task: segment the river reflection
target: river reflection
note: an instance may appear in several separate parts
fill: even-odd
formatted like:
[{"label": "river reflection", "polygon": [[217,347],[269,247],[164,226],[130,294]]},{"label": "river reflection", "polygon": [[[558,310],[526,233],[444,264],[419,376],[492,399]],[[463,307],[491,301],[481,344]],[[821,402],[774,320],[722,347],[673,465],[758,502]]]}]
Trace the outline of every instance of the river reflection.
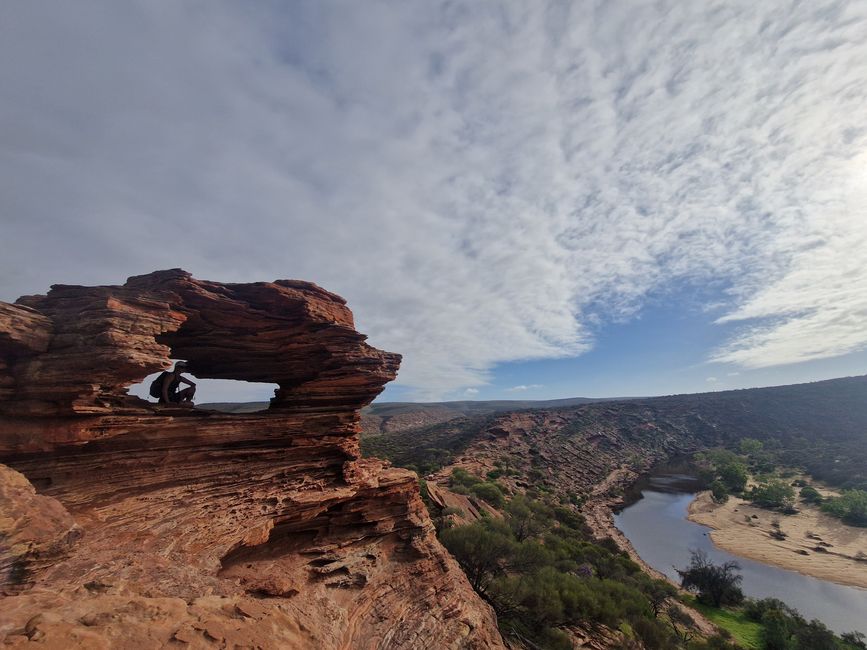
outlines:
[{"label": "river reflection", "polygon": [[662,470],[644,479],[636,486],[642,497],[614,517],[615,525],[624,533],[643,560],[675,581],[679,579],[674,567],[684,568],[689,562],[691,549],[705,550],[714,563],[736,560],[742,568],[744,593],[753,598],[776,597],[797,609],[808,619],[818,618],[837,633],[856,630],[867,633],[867,589],[840,585],[736,556],[715,547],[709,537],[710,528],[686,520],[688,506],[699,486],[695,478],[687,474]]}]

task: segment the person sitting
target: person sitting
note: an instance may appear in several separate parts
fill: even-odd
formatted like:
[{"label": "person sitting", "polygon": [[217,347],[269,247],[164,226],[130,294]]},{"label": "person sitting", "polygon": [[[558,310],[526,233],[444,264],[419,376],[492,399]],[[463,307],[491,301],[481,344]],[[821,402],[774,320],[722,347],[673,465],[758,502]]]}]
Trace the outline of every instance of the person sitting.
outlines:
[{"label": "person sitting", "polygon": [[[150,396],[158,398],[160,404],[177,404],[185,406],[192,406],[197,384],[182,376],[182,371],[186,370],[188,366],[186,362],[179,360],[171,371],[163,371],[152,383],[150,389]],[[189,384],[188,388],[180,389],[180,383]]]}]

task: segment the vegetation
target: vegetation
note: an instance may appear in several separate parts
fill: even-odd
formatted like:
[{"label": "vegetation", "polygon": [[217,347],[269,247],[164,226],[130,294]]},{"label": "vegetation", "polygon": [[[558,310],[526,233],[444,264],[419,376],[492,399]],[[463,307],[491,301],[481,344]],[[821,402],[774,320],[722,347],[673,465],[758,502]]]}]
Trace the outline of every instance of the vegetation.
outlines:
[{"label": "vegetation", "polygon": [[[699,639],[686,613],[670,603],[663,586],[653,584],[610,542],[593,541],[569,504],[581,503],[590,486],[575,485],[576,493],[565,494],[549,479],[556,467],[533,456],[498,463],[485,477],[458,477],[452,488],[474,498],[499,502],[505,518],[491,517],[466,527],[443,530],[440,535],[467,568],[479,590],[498,612],[503,634],[533,641],[528,647],[568,648],[567,625],[604,623],[626,635],[622,647],[733,648],[732,642],[721,638]],[[795,485],[803,502],[817,498],[805,480],[794,480],[796,470],[844,491],[839,501],[822,505],[848,523],[859,518],[861,497],[847,493],[867,490],[867,409],[863,400],[865,381],[855,379],[796,386],[594,404],[561,410],[568,421],[562,429],[549,433],[567,442],[599,430],[614,431],[630,449],[628,458],[639,455],[635,448],[651,453],[669,453],[677,449],[723,447],[702,453],[706,482],[718,501],[733,495],[752,496],[767,507],[786,509],[795,503]],[[429,427],[363,436],[363,453],[382,457],[425,474],[449,464],[497,423],[497,416],[461,418]],[[739,647],[769,647],[865,648],[857,634],[834,637],[834,646],[826,645],[830,637],[821,624],[805,622],[789,609],[769,608],[757,615],[748,600],[744,606],[717,608],[699,603],[695,605],[730,633]],[[605,437],[593,441],[600,456],[595,468],[601,476],[611,469],[616,439]],[[497,480],[516,475],[529,485],[530,496],[508,496]],[[746,489],[748,475],[758,478],[756,491]]]},{"label": "vegetation", "polygon": [[726,449],[712,449],[695,455],[695,460],[699,467],[701,476],[711,491],[713,500],[717,503],[725,503],[731,494],[741,494],[746,486],[748,478],[748,471],[743,459],[736,454]]},{"label": "vegetation", "polygon": [[424,476],[450,464],[473,440],[493,422],[493,416],[488,415],[469,417],[461,417],[445,422],[413,429],[412,435],[408,435],[406,430],[363,435],[361,441],[362,454],[366,456],[390,459],[395,465],[411,469]]},{"label": "vegetation", "polygon": [[848,490],[843,492],[841,496],[828,498],[821,507],[825,512],[841,519],[846,523],[854,526],[867,527],[867,491],[861,490]]},{"label": "vegetation", "polygon": [[777,599],[747,600],[739,607],[716,608],[689,597],[683,600],[732,636],[738,646],[750,650],[867,650],[862,633],[854,632],[837,636],[818,621],[807,621],[795,610]]},{"label": "vegetation", "polygon": [[863,642],[863,636],[858,633],[851,633],[838,637],[818,620],[807,621],[794,609],[777,599],[769,598],[760,600],[748,601],[743,610],[747,618],[761,624],[763,647],[767,650],[842,650],[860,648],[867,648]]},{"label": "vegetation", "polygon": [[847,439],[831,439],[820,437],[799,437],[789,440],[777,454],[778,463],[802,468],[816,480],[843,490],[867,490],[867,440],[862,432],[862,436],[853,436]]},{"label": "vegetation", "polygon": [[729,634],[738,645],[748,650],[761,650],[763,646],[763,628],[761,624],[749,618],[741,608],[718,608],[702,603],[693,597],[685,597],[684,601]]},{"label": "vegetation", "polygon": [[727,502],[729,498],[729,492],[726,486],[721,480],[717,479],[712,482],[710,486],[712,500],[718,504],[723,504]]},{"label": "vegetation", "polygon": [[743,601],[744,597],[740,587],[742,576],[738,573],[740,565],[732,560],[719,566],[712,563],[705,552],[700,550],[693,550],[690,563],[685,569],[677,571],[681,578],[681,585],[684,589],[697,593],[699,602],[711,605],[718,608],[724,605],[737,605]]},{"label": "vegetation", "polygon": [[513,498],[505,507],[504,519],[487,518],[469,525],[442,530],[440,539],[463,567],[475,589],[495,608],[504,634],[527,639],[544,648],[571,647],[559,628],[575,624],[601,623],[615,629],[620,628],[635,636],[648,648],[684,648],[682,635],[690,625],[675,614],[674,624],[668,617],[666,602],[676,591],[670,584],[650,577],[611,543],[599,544],[592,540],[582,518],[570,508],[554,505],[520,495]]},{"label": "vegetation", "polygon": [[453,491],[460,494],[469,494],[485,501],[495,508],[502,508],[505,503],[505,498],[503,489],[500,485],[493,481],[485,481],[460,468],[456,468],[451,475],[451,482],[450,486]]},{"label": "vegetation", "polygon": [[823,498],[819,492],[813,486],[805,485],[800,488],[799,495],[801,500],[807,503],[814,504],[819,504],[823,502]]},{"label": "vegetation", "polygon": [[764,482],[752,487],[744,496],[756,505],[764,508],[781,510],[785,512],[793,510],[795,495],[794,488],[789,484],[781,480],[776,479]]}]

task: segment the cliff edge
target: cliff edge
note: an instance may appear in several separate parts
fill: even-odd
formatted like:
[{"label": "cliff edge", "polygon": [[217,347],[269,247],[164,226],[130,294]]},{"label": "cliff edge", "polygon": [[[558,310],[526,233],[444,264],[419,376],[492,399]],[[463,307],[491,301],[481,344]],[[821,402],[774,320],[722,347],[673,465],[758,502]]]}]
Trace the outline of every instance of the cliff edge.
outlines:
[{"label": "cliff edge", "polygon": [[[479,599],[458,567],[437,541],[411,473],[359,455],[359,413],[396,374],[401,357],[366,345],[343,299],[312,284],[298,281],[244,284],[206,283],[178,269],[134,277],[121,286],[88,287],[57,285],[46,295],[23,297],[14,304],[0,303],[0,464],[0,640],[9,647],[72,648],[503,648],[492,611]],[[170,365],[170,358],[186,359],[194,376],[277,383],[268,411],[238,415],[159,406],[126,394],[127,387]]]}]

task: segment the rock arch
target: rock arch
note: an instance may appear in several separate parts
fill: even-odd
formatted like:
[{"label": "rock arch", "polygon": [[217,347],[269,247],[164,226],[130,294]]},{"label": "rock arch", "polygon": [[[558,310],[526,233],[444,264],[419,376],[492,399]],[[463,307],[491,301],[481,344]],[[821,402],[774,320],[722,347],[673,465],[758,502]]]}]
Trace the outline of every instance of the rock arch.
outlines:
[{"label": "rock arch", "polygon": [[122,286],[87,287],[55,285],[46,296],[28,296],[3,307],[5,319],[0,319],[0,414],[32,416],[123,413],[154,410],[144,401],[126,394],[125,388],[170,365],[170,357],[186,359],[196,377],[274,383],[279,385],[271,408],[355,410],[370,402],[395,375],[401,356],[376,350],[355,330],[352,316],[343,299],[311,283],[284,279],[271,283],[225,284],[197,280],[185,271],[174,269],[131,278]]}]

